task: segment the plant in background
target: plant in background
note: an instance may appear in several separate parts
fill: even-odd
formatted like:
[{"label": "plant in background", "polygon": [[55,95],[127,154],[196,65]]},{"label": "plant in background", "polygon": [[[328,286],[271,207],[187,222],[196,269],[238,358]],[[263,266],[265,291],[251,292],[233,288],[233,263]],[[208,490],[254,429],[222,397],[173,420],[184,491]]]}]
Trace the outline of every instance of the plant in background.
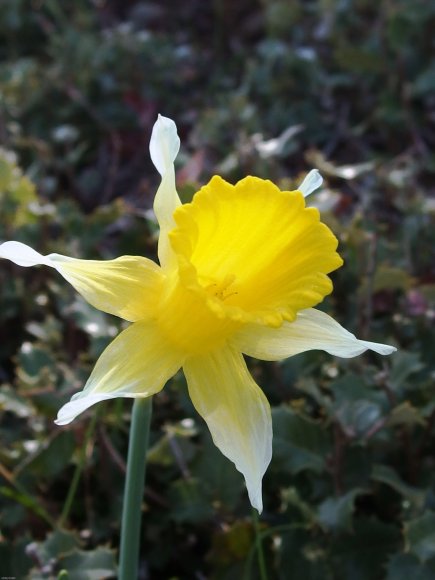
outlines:
[{"label": "plant in background", "polygon": [[265,360],[280,360],[308,350],[319,349],[340,357],[353,357],[369,349],[385,355],[396,350],[391,346],[359,340],[326,314],[313,308],[333,290],[328,274],[343,264],[336,250],[338,241],[327,226],[320,221],[318,209],[305,207],[304,197],[320,186],[322,180],[317,171],[310,172],[297,191],[280,191],[272,182],[249,176],[232,186],[217,175],[195,195],[191,203],[182,206],[175,187],[174,161],[179,149],[179,140],[174,122],[160,115],[153,130],[150,146],[151,159],[163,178],[153,205],[160,228],[158,251],[160,266],[143,257],[125,256],[109,261],[80,260],[57,254],[44,256],[20,242],[5,242],[0,247],[0,256],[23,266],[45,265],[55,268],[92,306],[132,322],[103,352],[83,390],[60,409],[56,423],[64,425],[95,403],[116,397],[135,397],[129,455],[121,551],[121,578],[134,577],[137,558],[140,504],[143,486],[147,426],[150,418],[149,400],[182,367],[193,404],[207,423],[215,443],[244,476],[251,504],[262,512],[262,479],[271,458],[272,426],[269,403],[247,369],[242,354]]}]

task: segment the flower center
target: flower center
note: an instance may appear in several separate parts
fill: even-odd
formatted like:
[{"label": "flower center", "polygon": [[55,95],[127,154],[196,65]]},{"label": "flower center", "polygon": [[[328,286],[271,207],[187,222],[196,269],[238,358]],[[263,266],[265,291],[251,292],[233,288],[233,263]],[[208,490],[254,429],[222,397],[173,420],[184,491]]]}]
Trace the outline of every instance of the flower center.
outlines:
[{"label": "flower center", "polygon": [[200,285],[204,287],[207,293],[223,302],[229,298],[238,295],[238,291],[234,290],[235,286],[234,283],[236,280],[236,276],[233,274],[227,274],[221,282],[214,281],[207,283],[207,279],[204,280],[200,279],[199,280]]},{"label": "flower center", "polygon": [[209,300],[220,300],[224,301],[231,296],[230,283],[227,279],[223,283],[211,282],[204,288],[189,288],[181,281],[177,274],[165,284],[166,291],[161,300],[157,315],[157,322],[166,339],[175,347],[187,355],[202,354],[212,350],[220,346],[240,327],[240,323],[223,316],[209,307]]}]

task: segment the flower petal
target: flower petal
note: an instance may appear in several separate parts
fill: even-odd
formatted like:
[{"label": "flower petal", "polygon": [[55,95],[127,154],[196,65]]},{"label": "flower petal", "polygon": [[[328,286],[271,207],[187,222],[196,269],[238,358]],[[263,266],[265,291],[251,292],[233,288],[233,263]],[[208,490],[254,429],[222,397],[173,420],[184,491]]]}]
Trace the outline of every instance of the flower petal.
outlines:
[{"label": "flower petal", "polygon": [[320,222],[318,209],[307,208],[301,192],[280,191],[272,182],[250,176],[233,185],[216,176],[196,194],[191,202],[176,209],[174,216],[178,226],[170,232],[170,240],[180,264],[180,276],[186,286],[201,288],[208,293],[210,306],[221,316],[238,321],[259,323],[279,327],[283,320],[293,321],[298,311],[318,304],[333,289],[328,274],[343,264],[342,260],[336,251],[338,241],[328,227]]},{"label": "flower petal", "polygon": [[28,267],[38,265],[45,265],[54,267],[49,258],[39,253],[29,246],[17,241],[9,241],[4,243],[0,244],[0,258],[7,259],[22,267]]},{"label": "flower petal", "polygon": [[153,316],[160,295],[164,277],[159,266],[149,259],[138,256],[123,256],[113,260],[102,261],[94,260],[80,260],[54,254],[47,257],[63,277],[94,307],[132,322],[140,320],[146,320]]},{"label": "flower petal", "polygon": [[169,118],[159,115],[153,129],[150,144],[150,156],[156,168],[162,176],[162,180],[154,201],[154,211],[160,226],[160,233],[158,251],[160,263],[163,267],[170,267],[175,265],[175,259],[168,240],[168,232],[176,226],[173,217],[174,210],[181,204],[175,185],[175,178],[174,161],[179,151],[180,143],[175,123]]},{"label": "flower petal", "polygon": [[323,182],[323,178],[317,169],[312,169],[306,176],[301,184],[298,188],[305,198],[321,186]]},{"label": "flower petal", "polygon": [[250,356],[263,360],[280,360],[310,350],[323,350],[332,355],[345,358],[350,358],[358,355],[369,349],[383,355],[388,355],[397,350],[395,347],[383,344],[360,340],[345,329],[331,317],[323,312],[315,309],[307,309],[299,312],[295,321],[290,323],[286,322],[279,328],[271,328],[253,324],[247,325],[241,329],[233,339],[235,347]]},{"label": "flower petal", "polygon": [[160,295],[163,276],[159,267],[153,262],[143,257],[125,256],[112,260],[103,261],[91,260],[81,260],[57,254],[43,255],[21,242],[10,241],[0,245],[0,257],[8,259],[21,266],[47,265],[54,268],[93,306],[105,312],[116,315],[128,321],[135,321],[149,318],[154,314],[155,306]]},{"label": "flower petal", "polygon": [[64,405],[59,411],[56,423],[62,425],[69,423],[78,415],[91,406],[100,401],[118,397],[148,397],[160,391],[168,380],[182,367],[183,359],[178,351],[168,348],[166,342],[154,324],[141,322],[133,324],[119,335],[115,339],[106,349],[98,360],[83,390],[72,397],[71,401]]},{"label": "flower petal", "polygon": [[272,427],[269,403],[261,390],[252,378],[240,353],[227,348],[206,355],[194,357],[186,361],[184,369],[192,402],[199,413],[206,421],[214,442],[224,455],[234,462],[238,470],[244,475],[251,503],[261,514],[262,508],[262,478],[271,459],[272,441]]},{"label": "flower petal", "polygon": [[175,122],[171,119],[163,116],[159,114],[157,120],[154,125],[150,142],[150,155],[153,163],[162,177],[173,168],[174,161],[179,151],[180,145],[180,140],[178,136]]}]

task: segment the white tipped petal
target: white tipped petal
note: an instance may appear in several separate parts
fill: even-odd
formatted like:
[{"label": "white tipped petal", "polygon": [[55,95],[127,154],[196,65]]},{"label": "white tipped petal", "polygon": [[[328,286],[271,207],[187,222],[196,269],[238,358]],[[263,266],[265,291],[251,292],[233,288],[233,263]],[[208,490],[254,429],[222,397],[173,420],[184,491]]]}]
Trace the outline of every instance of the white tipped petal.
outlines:
[{"label": "white tipped petal", "polygon": [[323,178],[317,169],[313,169],[308,173],[298,189],[303,195],[305,198],[321,186],[323,182]]},{"label": "white tipped petal", "polygon": [[97,395],[90,395],[84,398],[80,395],[82,393],[78,393],[71,398],[71,401],[62,406],[58,413],[56,420],[54,422],[58,425],[64,425],[68,424],[76,418],[80,414],[95,404],[102,401],[121,396],[120,394],[116,395],[112,394],[104,395],[105,394]]},{"label": "white tipped petal", "polygon": [[165,339],[160,333],[157,327],[151,323],[137,322],[130,326],[115,338],[113,342],[107,347],[98,360],[83,390],[72,397],[71,401],[65,404],[59,411],[56,423],[62,425],[69,423],[81,413],[99,401],[120,397],[148,397],[160,391],[168,380],[176,373],[183,363],[183,356],[173,348],[169,348]]},{"label": "white tipped petal", "polygon": [[37,265],[45,265],[53,267],[55,266],[51,261],[49,256],[45,256],[39,253],[29,246],[20,242],[14,241],[9,241],[0,245],[0,258],[7,259],[22,267],[29,267]]},{"label": "white tipped petal", "polygon": [[163,116],[159,114],[153,128],[150,143],[150,155],[153,163],[162,177],[170,170],[179,151],[180,145],[180,140],[177,133],[177,128],[175,122],[171,119]]},{"label": "white tipped petal", "polygon": [[313,309],[306,309],[299,312],[294,322],[284,322],[280,328],[272,328],[253,324],[247,325],[234,337],[234,346],[249,356],[263,360],[281,360],[300,353],[311,350],[323,350],[332,355],[344,358],[354,357],[369,349],[383,355],[388,355],[397,350],[394,346],[360,340],[344,328],[330,316],[319,310]]},{"label": "white tipped petal", "polygon": [[159,115],[153,129],[150,144],[150,153],[152,161],[163,178],[154,200],[154,211],[160,227],[160,233],[158,249],[159,260],[162,267],[168,268],[175,267],[176,260],[168,239],[168,232],[176,226],[173,217],[174,210],[181,204],[176,188],[175,179],[174,161],[179,151],[180,143],[175,123],[171,119]]},{"label": "white tipped petal", "polygon": [[272,450],[272,427],[270,407],[266,397],[251,376],[241,354],[228,348],[201,356],[193,357],[186,362],[183,367],[192,401],[199,414],[204,418],[210,430],[214,443],[226,457],[230,459],[244,476],[251,504],[261,513],[262,509],[262,478],[270,462]]},{"label": "white tipped petal", "polygon": [[134,256],[122,256],[113,260],[81,260],[53,253],[46,256],[39,253],[30,247],[20,242],[11,241],[0,244],[0,257],[8,259],[20,266],[28,267],[38,265],[46,265],[54,268],[92,305],[96,308],[130,321],[143,320],[155,316],[155,303],[161,291],[161,285],[163,278],[161,271],[157,264],[146,258]]}]

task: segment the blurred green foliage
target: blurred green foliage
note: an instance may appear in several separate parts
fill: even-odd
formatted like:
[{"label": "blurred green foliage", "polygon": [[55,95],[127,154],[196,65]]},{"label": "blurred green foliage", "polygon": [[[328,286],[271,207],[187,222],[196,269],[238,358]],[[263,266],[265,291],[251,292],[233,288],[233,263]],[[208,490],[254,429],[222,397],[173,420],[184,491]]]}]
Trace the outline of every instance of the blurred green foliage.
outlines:
[{"label": "blurred green foliage", "polygon": [[[274,408],[274,456],[264,482],[264,513],[259,524],[270,579],[430,580],[435,577],[435,496],[434,492],[435,346],[435,120],[433,44],[435,5],[424,0],[327,0],[290,2],[283,0],[202,2],[73,0],[3,0],[0,12],[0,97],[0,240],[18,239],[45,253],[53,251],[86,258],[109,258],[126,253],[155,257],[156,225],[149,211],[158,180],[147,153],[151,127],[158,111],[177,120],[182,140],[177,183],[184,201],[215,172],[233,181],[249,173],[272,179],[283,187],[292,187],[311,166],[319,167],[327,185],[312,198],[340,240],[345,266],[334,275],[335,291],[324,307],[362,338],[394,343],[400,351],[387,360],[372,354],[344,361],[319,352],[304,353],[281,364],[248,362]],[[103,403],[65,429],[52,424],[58,408],[81,388],[99,354],[122,326],[119,320],[92,309],[52,272],[42,269],[24,270],[2,261],[0,271],[0,547],[1,575],[32,579],[66,578],[77,580],[115,577],[130,405],[124,400]],[[144,515],[140,578],[241,580],[259,578],[255,527],[241,476],[216,449],[190,402],[182,376],[176,376],[155,401]],[[77,472],[78,490],[71,486]]]}]

